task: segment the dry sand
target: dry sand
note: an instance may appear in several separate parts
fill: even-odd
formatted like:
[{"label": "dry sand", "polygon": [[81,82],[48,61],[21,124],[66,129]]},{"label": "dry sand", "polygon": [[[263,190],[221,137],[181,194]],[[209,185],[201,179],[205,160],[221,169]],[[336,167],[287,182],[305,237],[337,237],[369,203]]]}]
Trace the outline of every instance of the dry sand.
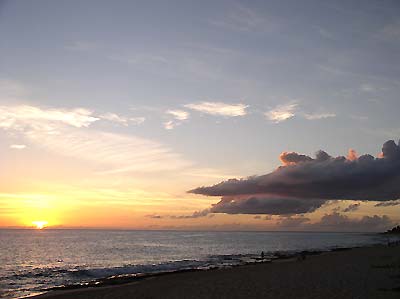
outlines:
[{"label": "dry sand", "polygon": [[83,289],[56,291],[35,297],[35,299],[100,298],[104,299],[133,298],[277,298],[321,298],[325,299],[332,298],[400,298],[400,247],[377,246],[368,248],[359,248],[343,251],[330,252],[315,256],[309,256],[304,260],[283,260],[267,263],[241,266],[233,268],[216,270],[176,273],[153,277],[121,285],[108,286]]}]

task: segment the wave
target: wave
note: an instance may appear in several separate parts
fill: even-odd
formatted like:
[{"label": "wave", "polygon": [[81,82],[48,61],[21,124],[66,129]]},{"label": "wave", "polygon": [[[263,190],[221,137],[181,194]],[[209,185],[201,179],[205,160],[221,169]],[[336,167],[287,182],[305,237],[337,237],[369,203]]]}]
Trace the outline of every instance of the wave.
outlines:
[{"label": "wave", "polygon": [[[53,289],[66,288],[76,288],[90,286],[125,283],[139,278],[166,273],[185,271],[202,270],[207,270],[219,268],[239,266],[239,265],[264,262],[269,262],[275,259],[288,258],[301,254],[313,254],[325,251],[334,250],[336,246],[327,246],[323,244],[306,251],[298,250],[276,251],[265,251],[263,259],[260,254],[240,254],[218,255],[210,255],[196,259],[174,260],[159,263],[137,264],[130,264],[121,266],[107,267],[89,267],[85,265],[74,265],[74,266],[62,264],[62,259],[51,266],[9,271],[0,275],[0,294],[0,298],[15,298],[16,295],[29,295],[40,292],[46,292]],[[380,243],[384,240],[379,239],[359,245],[370,245]],[[354,242],[348,247],[356,247],[358,244]],[[343,243],[342,246],[347,247]]]},{"label": "wave", "polygon": [[[69,278],[68,281],[73,280],[88,280],[127,275],[136,275],[151,274],[163,272],[169,272],[189,270],[203,270],[215,268],[228,267],[260,261],[258,256],[248,254],[250,255],[219,255],[211,256],[204,260],[180,260],[154,264],[147,264],[127,265],[116,267],[94,268],[89,268],[78,266],[71,268],[54,267],[36,268],[1,277],[0,280],[10,280],[17,281],[22,279],[49,278],[62,277]],[[273,259],[273,255],[266,255],[264,260]]]}]

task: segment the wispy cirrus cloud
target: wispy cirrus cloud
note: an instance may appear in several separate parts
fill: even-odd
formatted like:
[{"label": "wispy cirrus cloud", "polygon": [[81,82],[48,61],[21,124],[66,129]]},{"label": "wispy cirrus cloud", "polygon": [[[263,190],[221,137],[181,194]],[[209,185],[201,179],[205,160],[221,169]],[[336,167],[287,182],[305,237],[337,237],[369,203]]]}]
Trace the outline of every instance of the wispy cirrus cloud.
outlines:
[{"label": "wispy cirrus cloud", "polygon": [[[158,142],[134,136],[99,131],[88,128],[94,123],[102,119],[125,123],[130,120],[113,114],[96,116],[92,111],[83,108],[67,109],[43,108],[25,105],[0,106],[0,129],[18,134],[35,146],[54,153],[87,161],[95,162],[101,172],[117,172],[140,171],[147,172],[179,169],[191,165],[191,163],[183,159],[169,148]],[[13,149],[22,148],[22,145],[14,145]]]},{"label": "wispy cirrus cloud", "polygon": [[10,144],[10,149],[12,149],[21,150],[26,148],[26,145],[24,144],[12,144],[11,146]]},{"label": "wispy cirrus cloud", "polygon": [[166,113],[173,116],[174,119],[179,120],[184,120],[188,119],[190,114],[186,111],[182,110],[167,110]]},{"label": "wispy cirrus cloud", "polygon": [[236,4],[232,8],[227,14],[223,16],[219,19],[211,20],[210,23],[215,26],[235,31],[244,32],[265,32],[275,30],[278,26],[277,22],[272,22],[271,17],[267,18],[264,14],[260,14],[256,11],[250,8],[243,5]]},{"label": "wispy cirrus cloud", "polygon": [[264,113],[265,117],[274,123],[279,123],[289,119],[295,116],[295,112],[298,105],[296,102],[289,102],[291,103],[280,105],[279,105]]},{"label": "wispy cirrus cloud", "polygon": [[92,111],[88,109],[82,108],[64,109],[66,108],[45,108],[28,105],[16,105],[6,106],[0,106],[0,128],[7,130],[15,130],[19,131],[36,130],[46,131],[50,134],[57,134],[59,127],[64,125],[79,128],[89,127],[94,123],[98,121],[103,120],[112,122],[127,126],[132,123],[135,124],[140,124],[145,121],[145,117],[131,117],[131,118],[118,115],[114,113],[106,113],[97,115]]},{"label": "wispy cirrus cloud", "polygon": [[163,125],[166,130],[170,130],[174,129],[177,124],[177,123],[171,120],[169,121],[167,121],[163,123]]},{"label": "wispy cirrus cloud", "polygon": [[296,116],[303,118],[307,120],[319,120],[323,119],[336,117],[336,113],[322,112],[314,112],[312,113],[306,112],[302,109],[297,101],[292,101],[285,104],[280,104],[265,112],[264,115],[267,119],[276,124],[290,119]]},{"label": "wispy cirrus cloud", "polygon": [[145,117],[129,117],[121,116],[117,114],[113,113],[106,113],[98,116],[100,119],[112,122],[125,126],[127,126],[132,123],[133,124],[138,125],[142,124],[145,120]]},{"label": "wispy cirrus cloud", "polygon": [[106,113],[99,116],[102,120],[106,120],[108,121],[117,123],[122,125],[127,126],[128,124],[129,119],[125,117],[123,117],[114,113]]},{"label": "wispy cirrus cloud", "polygon": [[336,117],[336,114],[334,113],[305,113],[304,116],[305,119],[310,120],[318,120],[323,119]]},{"label": "wispy cirrus cloud", "polygon": [[172,120],[169,120],[163,123],[164,127],[167,130],[171,130],[175,128],[177,126],[182,124],[182,122],[188,119],[190,115],[189,112],[182,110],[177,109],[175,110],[167,110],[165,113],[173,118]]},{"label": "wispy cirrus cloud", "polygon": [[30,132],[26,134],[26,137],[37,146],[49,151],[54,152],[58,154],[96,163],[99,167],[99,173],[144,172],[164,171],[180,169],[191,165],[191,162],[185,160],[175,153],[169,148],[158,142],[134,136],[91,130],[79,130],[68,128],[64,128],[59,136],[50,135],[39,132]]},{"label": "wispy cirrus cloud", "polygon": [[144,117],[130,117],[129,120],[129,122],[134,124],[139,125],[145,122],[146,118]]},{"label": "wispy cirrus cloud", "polygon": [[27,130],[38,130],[45,131],[50,134],[57,133],[57,130],[60,125],[66,125],[78,128],[87,127],[100,119],[94,116],[92,111],[83,108],[69,109],[47,109],[26,105],[18,105],[16,106],[0,106],[0,128],[8,130],[26,131]]},{"label": "wispy cirrus cloud", "polygon": [[203,101],[205,102],[193,103],[184,105],[186,108],[200,112],[212,115],[229,117],[246,116],[247,112],[248,105],[240,103],[236,104],[231,104],[220,102],[211,102]]}]

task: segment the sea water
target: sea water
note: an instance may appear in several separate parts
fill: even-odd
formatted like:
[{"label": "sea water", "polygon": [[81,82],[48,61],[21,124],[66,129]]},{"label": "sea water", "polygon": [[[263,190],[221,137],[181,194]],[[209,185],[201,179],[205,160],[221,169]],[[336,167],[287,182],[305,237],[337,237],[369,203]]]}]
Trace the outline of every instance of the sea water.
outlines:
[{"label": "sea water", "polygon": [[215,267],[228,267],[245,263],[259,261],[260,253],[264,251],[266,258],[273,258],[280,254],[289,254],[306,250],[328,250],[336,248],[362,246],[386,242],[386,238],[380,234],[348,233],[284,232],[209,232],[163,231],[97,230],[13,230],[0,230],[0,298],[15,298],[42,293],[51,288],[60,286],[83,285],[109,277],[166,272],[194,269],[209,269]]}]

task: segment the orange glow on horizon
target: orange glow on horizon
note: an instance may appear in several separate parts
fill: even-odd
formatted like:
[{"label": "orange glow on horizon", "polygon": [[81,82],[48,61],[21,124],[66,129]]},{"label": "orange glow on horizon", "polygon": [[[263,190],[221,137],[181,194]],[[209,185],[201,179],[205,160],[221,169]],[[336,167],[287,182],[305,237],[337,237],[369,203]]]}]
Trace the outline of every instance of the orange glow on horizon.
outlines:
[{"label": "orange glow on horizon", "polygon": [[32,224],[37,227],[35,228],[40,230],[46,227],[48,223],[47,221],[33,221]]}]

